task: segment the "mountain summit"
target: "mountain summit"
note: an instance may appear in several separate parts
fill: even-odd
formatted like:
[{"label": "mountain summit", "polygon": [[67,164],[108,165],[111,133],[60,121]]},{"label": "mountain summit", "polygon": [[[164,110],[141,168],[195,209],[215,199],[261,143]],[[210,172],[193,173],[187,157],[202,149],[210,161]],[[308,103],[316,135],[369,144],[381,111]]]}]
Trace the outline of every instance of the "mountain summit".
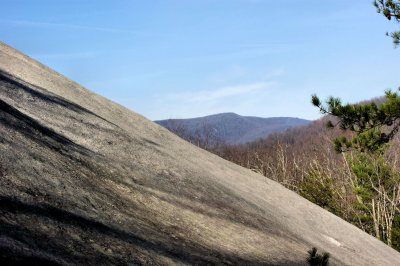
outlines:
[{"label": "mountain summit", "polygon": [[331,254],[331,265],[396,265],[400,260],[400,254],[383,243],[269,179],[226,161],[182,140],[162,127],[123,107],[91,92],[8,46],[0,42],[0,264],[5,265],[182,265],[191,264],[208,265],[212,264],[243,265],[306,265],[307,251],[314,247]]},{"label": "mountain summit", "polygon": [[185,128],[187,135],[192,136],[204,132],[205,129],[212,129],[214,133],[214,137],[228,144],[241,144],[265,138],[271,134],[281,132],[293,127],[305,125],[309,124],[311,121],[299,118],[285,117],[277,117],[265,118],[249,116],[243,116],[233,113],[222,113],[218,114],[196,118],[159,120],[155,122],[173,131],[176,127]]}]

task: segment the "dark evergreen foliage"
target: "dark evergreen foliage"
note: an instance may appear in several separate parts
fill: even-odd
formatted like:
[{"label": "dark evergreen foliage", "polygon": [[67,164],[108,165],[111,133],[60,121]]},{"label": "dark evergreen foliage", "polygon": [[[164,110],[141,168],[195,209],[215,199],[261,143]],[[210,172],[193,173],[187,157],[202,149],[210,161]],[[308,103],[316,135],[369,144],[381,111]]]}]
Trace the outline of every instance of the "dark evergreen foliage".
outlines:
[{"label": "dark evergreen foliage", "polygon": [[[400,22],[400,2],[395,0],[375,0],[373,3],[376,8],[377,8],[377,12],[383,14],[388,20],[392,20],[392,19],[398,22]],[[394,31],[396,32],[387,33],[387,35],[392,37],[394,43],[397,47],[400,43],[400,31]]]},{"label": "dark evergreen foliage", "polygon": [[[363,229],[389,245],[398,248],[399,238],[399,226],[397,222],[400,218],[399,208],[400,196],[400,175],[397,169],[389,164],[385,155],[391,141],[398,132],[400,127],[400,95],[388,89],[385,93],[386,99],[383,103],[370,102],[359,104],[343,104],[339,98],[329,97],[324,105],[316,95],[312,95],[311,103],[318,108],[322,114],[327,114],[336,119],[336,123],[329,121],[327,126],[331,128],[338,126],[344,131],[349,131],[353,133],[350,138],[344,136],[334,139],[334,146],[336,151],[340,152],[353,151],[347,160],[350,164],[350,168],[354,176],[351,183],[357,199],[355,207],[358,211],[355,216],[362,225]],[[400,2],[389,0],[375,0],[374,4],[378,11],[384,15],[389,20],[393,19],[400,23]],[[400,44],[400,32],[393,32],[391,35],[396,45]]]},{"label": "dark evergreen foliage", "polygon": [[330,120],[326,126],[331,127],[338,125],[341,129],[355,132],[356,136],[350,140],[345,137],[337,138],[334,142],[336,151],[346,151],[351,148],[356,148],[357,150],[375,152],[381,151],[385,146],[395,135],[398,131],[400,126],[400,97],[398,93],[388,90],[386,93],[386,101],[380,105],[374,102],[359,104],[343,104],[339,98],[330,97],[326,102],[326,105],[322,104],[320,100],[316,95],[312,95],[312,104],[320,109],[321,114],[328,114],[338,118],[338,122],[335,124]]},{"label": "dark evergreen foliage", "polygon": [[329,261],[330,255],[329,253],[323,253],[322,255],[317,253],[317,248],[313,247],[312,249],[308,251],[309,255],[309,256],[307,259],[309,265],[314,266],[325,266],[329,265]]}]

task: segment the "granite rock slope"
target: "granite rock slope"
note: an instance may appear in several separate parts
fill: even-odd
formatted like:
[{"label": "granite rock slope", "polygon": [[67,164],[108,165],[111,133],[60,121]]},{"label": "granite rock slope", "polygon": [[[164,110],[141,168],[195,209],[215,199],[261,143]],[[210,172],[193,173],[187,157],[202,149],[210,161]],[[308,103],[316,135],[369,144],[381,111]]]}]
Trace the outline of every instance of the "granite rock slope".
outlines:
[{"label": "granite rock slope", "polygon": [[222,159],[185,142],[167,130],[143,117],[84,88],[8,46],[0,42],[0,264],[9,265],[187,265],[225,264],[230,265],[306,265],[307,251],[312,247],[331,253],[331,265],[400,265],[400,254],[357,228],[302,198],[273,181]]}]

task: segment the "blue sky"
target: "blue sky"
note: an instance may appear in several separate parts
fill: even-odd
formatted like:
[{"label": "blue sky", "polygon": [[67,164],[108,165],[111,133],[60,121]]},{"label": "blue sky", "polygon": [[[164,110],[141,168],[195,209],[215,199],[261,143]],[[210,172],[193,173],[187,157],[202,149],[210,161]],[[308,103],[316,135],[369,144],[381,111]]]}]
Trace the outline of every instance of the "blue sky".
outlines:
[{"label": "blue sky", "polygon": [[400,27],[377,14],[370,0],[279,0],[156,0],[152,1],[116,0],[111,1],[99,0],[1,0],[0,40],[18,49],[86,87],[131,109],[151,119],[180,118],[194,117],[223,112],[235,112],[239,114],[267,117],[278,116],[288,116],[315,119],[320,116],[317,109],[310,105],[310,95],[315,93],[323,98],[332,95],[341,97],[345,102],[355,102],[382,95],[386,88],[397,88],[400,84],[399,66],[400,48],[394,49],[390,38],[384,33]]}]

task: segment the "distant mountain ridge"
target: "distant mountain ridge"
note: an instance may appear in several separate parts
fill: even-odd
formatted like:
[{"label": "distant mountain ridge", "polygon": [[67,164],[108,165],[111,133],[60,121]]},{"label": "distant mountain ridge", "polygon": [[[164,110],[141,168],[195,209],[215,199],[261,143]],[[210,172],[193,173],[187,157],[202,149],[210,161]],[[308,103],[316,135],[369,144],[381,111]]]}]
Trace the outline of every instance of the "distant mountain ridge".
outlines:
[{"label": "distant mountain ridge", "polygon": [[242,116],[235,113],[220,113],[203,117],[184,119],[171,119],[154,121],[158,124],[180,135],[179,133],[183,133],[192,137],[199,134],[205,134],[210,133],[213,137],[223,141],[228,144],[241,144],[257,140],[261,138],[265,138],[273,133],[282,132],[290,128],[309,124],[312,121],[303,119],[290,117],[274,117],[266,118],[250,116]]},{"label": "distant mountain ridge", "polygon": [[313,247],[330,254],[330,265],[389,265],[399,265],[400,253],[340,218],[305,199],[269,178],[234,164],[186,142],[162,127],[129,110],[86,89],[8,46],[0,41],[0,265],[55,265],[59,266],[82,265],[94,266],[139,265],[307,265],[308,251]]}]

